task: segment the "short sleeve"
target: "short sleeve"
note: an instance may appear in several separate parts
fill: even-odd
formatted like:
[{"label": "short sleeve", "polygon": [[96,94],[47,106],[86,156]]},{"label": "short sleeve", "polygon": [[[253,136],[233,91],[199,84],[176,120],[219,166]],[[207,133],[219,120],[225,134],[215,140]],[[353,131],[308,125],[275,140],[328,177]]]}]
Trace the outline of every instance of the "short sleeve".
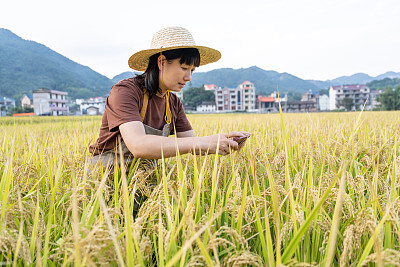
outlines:
[{"label": "short sleeve", "polygon": [[119,126],[124,123],[134,121],[141,121],[140,110],[142,103],[143,94],[140,88],[132,82],[124,81],[113,86],[113,87],[107,99],[106,104],[108,125],[111,132],[117,131]]}]

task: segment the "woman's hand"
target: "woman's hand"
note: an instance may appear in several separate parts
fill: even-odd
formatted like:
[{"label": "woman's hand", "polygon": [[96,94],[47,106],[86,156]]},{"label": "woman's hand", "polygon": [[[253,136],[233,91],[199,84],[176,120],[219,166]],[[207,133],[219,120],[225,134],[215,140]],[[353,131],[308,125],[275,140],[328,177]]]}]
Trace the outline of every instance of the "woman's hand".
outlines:
[{"label": "woman's hand", "polygon": [[208,152],[208,153],[212,154],[216,154],[217,152],[217,147],[218,149],[218,154],[221,155],[227,155],[231,153],[233,151],[235,151],[239,149],[238,143],[234,141],[233,140],[234,137],[244,137],[247,132],[231,132],[227,133],[217,134],[211,136],[207,136],[203,137],[204,143],[205,146],[201,146],[207,149],[202,149],[201,154]]}]

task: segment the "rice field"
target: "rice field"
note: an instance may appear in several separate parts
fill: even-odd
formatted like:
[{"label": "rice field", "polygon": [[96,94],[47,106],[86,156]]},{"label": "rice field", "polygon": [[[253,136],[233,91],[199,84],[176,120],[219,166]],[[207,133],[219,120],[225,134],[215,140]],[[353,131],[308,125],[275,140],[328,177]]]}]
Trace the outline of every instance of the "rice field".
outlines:
[{"label": "rice field", "polygon": [[[188,115],[193,127],[199,136],[234,130],[243,130],[253,133],[242,150],[226,156],[211,155],[199,156],[188,154],[160,161],[156,170],[141,168],[138,163],[128,166],[129,173],[123,165],[113,174],[90,168],[88,146],[94,142],[98,135],[101,117],[60,117],[0,118],[0,265],[29,266],[91,266],[100,265],[123,266],[400,266],[400,146],[400,112],[356,112],[358,113],[203,115]],[[135,192],[140,192],[149,198],[143,203],[135,219],[132,213]]]}]

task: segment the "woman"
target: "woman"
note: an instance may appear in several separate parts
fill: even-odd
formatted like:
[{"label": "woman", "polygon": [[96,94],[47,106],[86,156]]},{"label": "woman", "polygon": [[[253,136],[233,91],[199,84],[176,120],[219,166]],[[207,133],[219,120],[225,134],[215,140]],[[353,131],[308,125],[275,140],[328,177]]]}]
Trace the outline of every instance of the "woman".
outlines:
[{"label": "woman", "polygon": [[[144,73],[133,78],[123,80],[113,86],[107,99],[98,140],[89,149],[93,156],[92,161],[96,166],[107,167],[113,172],[115,163],[124,161],[127,171],[135,158],[140,158],[139,170],[144,174],[135,173],[135,177],[144,176],[130,181],[137,183],[133,212],[134,218],[137,215],[143,196],[148,197],[152,186],[155,182],[146,170],[155,168],[157,162],[150,160],[176,156],[177,150],[181,154],[192,152],[197,154],[208,153],[218,153],[222,156],[239,149],[239,144],[232,139],[244,136],[245,132],[233,132],[201,137],[197,137],[185,115],[182,104],[177,96],[168,92],[179,92],[191,78],[196,67],[217,61],[221,56],[219,51],[206,47],[196,45],[191,35],[186,29],[179,27],[170,27],[158,31],[153,37],[150,49],[140,51],[131,56],[128,62],[130,67],[135,70],[144,71]],[[168,138],[168,134],[175,134],[177,138]]]},{"label": "woman", "polygon": [[[197,137],[185,115],[182,104],[177,96],[168,92],[179,92],[191,78],[196,67],[217,61],[221,56],[220,52],[211,48],[196,45],[189,31],[180,27],[170,27],[159,30],[153,37],[150,49],[140,51],[131,56],[128,62],[131,68],[140,71],[146,71],[141,75],[121,81],[113,87],[107,99],[99,137],[94,145],[90,146],[89,150],[93,155],[93,163],[98,164],[104,167],[108,165],[112,167],[115,161],[115,147],[118,155],[121,147],[125,164],[129,167],[134,158],[149,159],[157,159],[175,156],[178,149],[180,154],[190,153],[217,153],[223,156],[239,149],[238,143],[232,140],[236,137],[243,137],[246,132],[233,132],[201,137]],[[168,138],[168,134],[175,134],[177,138]]]}]

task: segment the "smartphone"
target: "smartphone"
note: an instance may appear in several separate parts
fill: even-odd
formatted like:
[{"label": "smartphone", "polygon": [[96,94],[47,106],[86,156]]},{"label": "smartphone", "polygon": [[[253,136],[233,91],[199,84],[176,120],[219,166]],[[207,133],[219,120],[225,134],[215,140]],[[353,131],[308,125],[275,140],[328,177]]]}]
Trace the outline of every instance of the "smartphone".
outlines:
[{"label": "smartphone", "polygon": [[241,137],[233,137],[233,141],[237,142],[239,146],[240,147],[247,139],[248,138],[252,135],[250,134],[245,134],[245,136]]}]

